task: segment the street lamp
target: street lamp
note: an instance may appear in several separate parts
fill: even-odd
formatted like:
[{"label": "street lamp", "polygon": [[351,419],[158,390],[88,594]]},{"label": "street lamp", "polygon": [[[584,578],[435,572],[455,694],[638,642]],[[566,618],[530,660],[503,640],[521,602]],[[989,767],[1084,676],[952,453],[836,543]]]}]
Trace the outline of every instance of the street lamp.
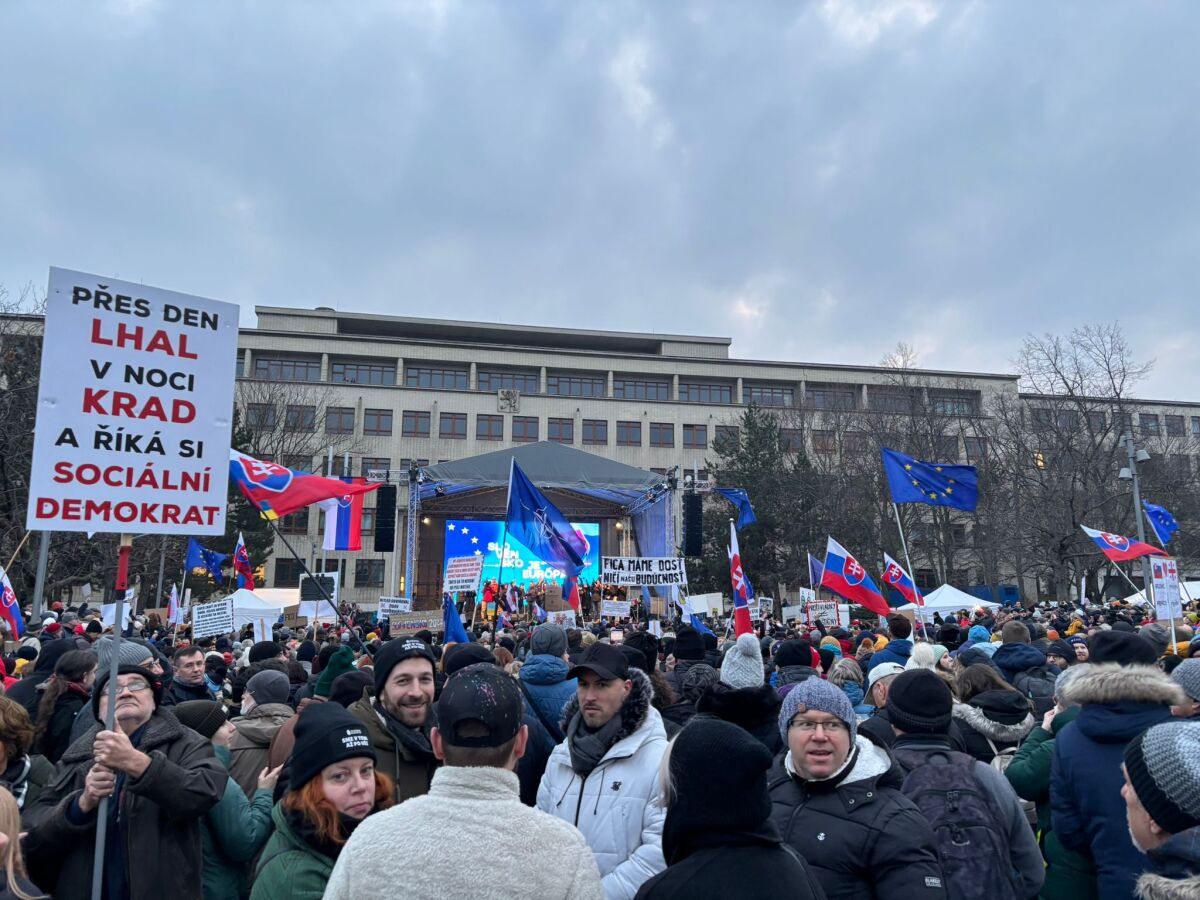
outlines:
[{"label": "street lamp", "polygon": [[[1140,494],[1140,487],[1137,464],[1151,460],[1150,454],[1144,449],[1136,449],[1132,433],[1125,433],[1122,437],[1127,454],[1128,466],[1121,469],[1118,475],[1118,479],[1132,481],[1133,497],[1133,512],[1137,527],[1138,540],[1144,544],[1146,539]],[[1152,588],[1151,581],[1150,562],[1148,556],[1142,556],[1140,560],[1143,578],[1143,597],[1150,602]]]}]

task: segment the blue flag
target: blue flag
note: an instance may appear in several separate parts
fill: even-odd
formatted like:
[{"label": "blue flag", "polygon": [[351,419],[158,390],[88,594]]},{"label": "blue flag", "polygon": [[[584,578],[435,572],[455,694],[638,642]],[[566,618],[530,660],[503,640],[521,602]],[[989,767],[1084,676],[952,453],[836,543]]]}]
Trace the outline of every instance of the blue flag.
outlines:
[{"label": "blue flag", "polygon": [[822,580],[824,568],[822,561],[816,558],[809,552],[808,557],[810,580],[810,588],[816,590],[820,585]]},{"label": "blue flag", "polygon": [[513,458],[511,466],[505,526],[508,531],[531,551],[534,557],[545,561],[564,571],[569,576],[576,576],[584,569],[587,549],[582,537],[578,535],[565,517],[531,482]]},{"label": "blue flag", "polygon": [[471,638],[467,635],[453,600],[450,594],[444,594],[443,601],[444,635],[443,643],[471,643]]},{"label": "blue flag", "polygon": [[894,450],[883,448],[881,452],[885,474],[893,503],[919,503],[971,511],[977,507],[978,493],[976,468],[972,466],[923,462]]},{"label": "blue flag", "polygon": [[228,555],[204,548],[193,538],[189,538],[188,547],[185,563],[185,569],[189,572],[194,572],[198,570],[207,570],[218,584],[222,580],[221,565],[228,559]]},{"label": "blue flag", "polygon": [[1160,542],[1164,547],[1180,526],[1173,516],[1166,508],[1148,502],[1142,501],[1146,517]]},{"label": "blue flag", "polygon": [[642,605],[646,616],[651,615],[651,594],[648,587],[642,584],[641,590]]},{"label": "blue flag", "polygon": [[699,615],[695,613],[690,613],[690,619],[691,625],[702,635],[710,635],[714,633],[705,624]]},{"label": "blue flag", "polygon": [[715,490],[738,508],[737,528],[743,528],[757,521],[746,490],[741,488],[718,488]]}]

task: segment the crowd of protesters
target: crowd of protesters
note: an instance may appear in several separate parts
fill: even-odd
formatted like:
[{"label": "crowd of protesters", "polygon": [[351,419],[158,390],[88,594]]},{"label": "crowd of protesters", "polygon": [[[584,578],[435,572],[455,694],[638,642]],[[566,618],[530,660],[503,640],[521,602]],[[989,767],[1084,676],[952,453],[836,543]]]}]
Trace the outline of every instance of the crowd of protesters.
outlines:
[{"label": "crowd of protesters", "polygon": [[[737,639],[669,621],[659,636],[632,623],[564,629],[552,624],[474,629],[470,643],[441,644],[431,632],[391,635],[385,624],[276,630],[258,643],[241,633],[195,640],[135,617],[119,641],[85,611],[56,608],[5,659],[5,693],[0,699],[0,898],[90,898],[101,811],[106,818],[100,883],[105,900],[449,897],[614,898],[1069,898],[1200,898],[1200,643],[1193,611],[1174,625],[1147,621],[1132,607],[978,611],[921,624],[903,616],[843,627],[765,622]],[[114,656],[116,688],[112,730],[106,728]]]}]

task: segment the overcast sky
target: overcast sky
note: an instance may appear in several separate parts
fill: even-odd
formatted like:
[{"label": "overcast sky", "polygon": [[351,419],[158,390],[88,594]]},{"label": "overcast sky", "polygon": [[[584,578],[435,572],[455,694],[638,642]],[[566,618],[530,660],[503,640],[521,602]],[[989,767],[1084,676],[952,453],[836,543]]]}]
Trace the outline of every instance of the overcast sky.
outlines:
[{"label": "overcast sky", "polygon": [[44,284],[53,264],[238,302],[249,325],[255,303],[519,323],[728,335],[736,356],[873,365],[901,339],[930,367],[1009,372],[1023,334],[1119,319],[1140,356],[1158,360],[1143,396],[1200,401],[1198,274],[1200,235],[1197,41],[1200,2],[828,0],[806,3],[702,2],[224,2],[116,0],[66,4],[33,0],[0,6],[0,285]]}]

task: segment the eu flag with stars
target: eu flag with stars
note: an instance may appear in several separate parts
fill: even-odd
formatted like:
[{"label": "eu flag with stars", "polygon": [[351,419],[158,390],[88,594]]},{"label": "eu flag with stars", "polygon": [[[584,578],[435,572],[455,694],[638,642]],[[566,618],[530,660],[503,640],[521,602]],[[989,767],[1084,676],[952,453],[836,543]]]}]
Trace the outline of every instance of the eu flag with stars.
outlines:
[{"label": "eu flag with stars", "polygon": [[919,503],[971,511],[977,507],[978,493],[976,467],[966,465],[934,463],[920,461],[894,450],[883,448],[881,454],[892,501],[896,503]]},{"label": "eu flag with stars", "polygon": [[746,490],[742,488],[717,488],[716,492],[735,505],[738,510],[737,528],[743,528],[756,522],[757,520]]},{"label": "eu flag with stars", "polygon": [[193,538],[189,538],[188,547],[185,564],[185,569],[190,572],[198,570],[208,570],[215,582],[220,583],[222,579],[221,566],[228,559],[228,555],[207,549],[201,545]]},{"label": "eu flag with stars", "polygon": [[1166,508],[1148,502],[1143,500],[1146,517],[1162,545],[1167,543],[1180,526],[1173,516]]}]

